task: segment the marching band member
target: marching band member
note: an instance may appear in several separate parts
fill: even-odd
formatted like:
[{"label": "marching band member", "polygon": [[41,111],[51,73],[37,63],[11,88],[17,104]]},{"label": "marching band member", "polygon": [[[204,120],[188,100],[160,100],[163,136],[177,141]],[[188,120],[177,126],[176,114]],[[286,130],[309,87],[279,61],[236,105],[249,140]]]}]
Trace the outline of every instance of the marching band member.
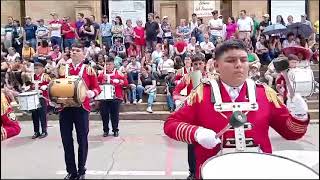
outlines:
[{"label": "marching band member", "polygon": [[21,130],[19,122],[17,121],[15,113],[14,114],[13,109],[10,105],[10,101],[9,103],[8,99],[2,90],[1,91],[1,141],[17,135],[19,134]]},{"label": "marching band member", "polygon": [[[89,101],[96,96],[101,92],[100,88],[98,84],[97,77],[93,68],[82,63],[85,59],[85,54],[81,43],[78,42],[72,45],[71,54],[72,63],[66,65],[69,67],[67,73],[72,76],[81,76],[89,90],[86,91],[86,97],[84,101],[80,107],[62,107],[59,116],[59,120],[61,136],[64,150],[66,169],[68,173],[65,179],[84,179],[86,170],[85,166],[87,158],[88,150],[89,119],[90,107]],[[74,146],[72,133],[73,129],[73,124],[75,125],[77,140],[79,146],[78,151],[78,172],[76,166],[75,159]]]},{"label": "marching band member", "polygon": [[[32,90],[40,91],[39,92],[39,97],[40,107],[34,110],[31,110],[34,129],[34,134],[32,137],[32,139],[40,138],[44,138],[48,135],[47,130],[47,109],[49,101],[48,89],[48,85],[51,80],[51,79],[48,74],[45,73],[45,69],[46,61],[44,60],[40,60],[40,59],[34,63],[34,70],[35,74],[33,75]],[[40,121],[42,133],[40,135],[39,125],[39,121]]]},{"label": "marching band member", "polygon": [[[187,97],[191,92],[193,88],[194,88],[191,79],[191,73],[192,71],[189,71],[189,73],[184,75],[180,81],[176,86],[173,92],[173,97],[174,101],[180,100],[180,103],[184,101],[186,97],[180,95],[180,93],[183,89],[187,87]],[[195,177],[196,167],[194,151],[194,146],[191,142],[188,145],[188,155],[189,173],[188,179],[192,179]],[[206,77],[205,66],[205,58],[202,56],[198,55],[194,55],[192,58],[192,68],[194,72],[195,71],[200,70],[202,74],[202,77]],[[186,60],[188,61],[184,64],[189,64],[189,60]],[[181,105],[179,104],[176,106],[180,106]],[[188,59],[187,56],[186,59]]]},{"label": "marching band member", "polygon": [[114,60],[112,57],[109,57],[105,65],[105,70],[100,73],[98,77],[98,82],[102,85],[107,83],[112,85],[116,88],[115,89],[114,99],[106,100],[102,100],[100,103],[100,113],[103,123],[103,132],[104,130],[103,136],[106,137],[109,135],[109,117],[111,118],[112,128],[113,133],[114,137],[118,137],[119,133],[118,125],[119,123],[119,115],[120,105],[123,100],[123,87],[128,86],[128,82],[126,77],[119,70],[115,69]]},{"label": "marching band member", "polygon": [[[200,168],[206,160],[215,155],[221,150],[221,142],[220,138],[216,138],[216,133],[223,129],[229,123],[229,118],[233,115],[232,111],[228,111],[222,112],[218,110],[220,106],[214,106],[216,102],[229,103],[240,102],[243,104],[248,102],[254,96],[255,107],[255,111],[247,111],[247,119],[252,125],[252,129],[245,132],[246,136],[253,139],[254,143],[259,146],[262,152],[267,153],[272,153],[272,148],[268,132],[270,126],[284,138],[290,140],[295,140],[300,138],[306,133],[309,122],[308,109],[306,102],[300,96],[296,94],[293,99],[293,104],[289,109],[279,100],[275,91],[269,87],[263,84],[257,84],[247,78],[249,67],[245,45],[240,40],[228,40],[216,49],[216,70],[220,73],[219,80],[211,80],[206,83],[201,83],[197,90],[192,92],[190,95],[191,100],[183,107],[174,113],[170,115],[164,125],[164,133],[171,138],[180,141],[186,142],[195,146],[196,165],[196,177],[200,179]],[[228,138],[234,138],[234,132],[228,132],[223,135],[223,143]],[[242,106],[229,106],[226,108],[236,108]]]}]

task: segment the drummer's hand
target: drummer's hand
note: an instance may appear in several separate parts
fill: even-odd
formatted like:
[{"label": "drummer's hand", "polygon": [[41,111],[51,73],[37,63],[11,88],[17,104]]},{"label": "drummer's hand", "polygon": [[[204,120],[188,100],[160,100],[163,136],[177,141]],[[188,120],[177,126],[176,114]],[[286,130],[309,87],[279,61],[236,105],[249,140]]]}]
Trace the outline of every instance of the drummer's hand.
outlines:
[{"label": "drummer's hand", "polygon": [[48,86],[47,85],[43,85],[39,88],[44,91],[45,90],[46,90]]},{"label": "drummer's hand", "polygon": [[217,144],[221,143],[221,140],[219,138],[215,138],[216,134],[213,130],[201,127],[197,129],[195,135],[195,140],[202,146],[207,149],[213,149]]},{"label": "drummer's hand", "polygon": [[293,116],[297,119],[302,121],[306,121],[308,118],[308,106],[306,102],[302,97],[300,94],[295,94],[293,98],[288,98],[287,103],[287,107],[291,115]]},{"label": "drummer's hand", "polygon": [[86,96],[90,98],[92,98],[96,95],[95,94],[92,90],[88,90],[86,93]]},{"label": "drummer's hand", "polygon": [[112,82],[117,84],[121,81],[119,79],[113,79]]}]

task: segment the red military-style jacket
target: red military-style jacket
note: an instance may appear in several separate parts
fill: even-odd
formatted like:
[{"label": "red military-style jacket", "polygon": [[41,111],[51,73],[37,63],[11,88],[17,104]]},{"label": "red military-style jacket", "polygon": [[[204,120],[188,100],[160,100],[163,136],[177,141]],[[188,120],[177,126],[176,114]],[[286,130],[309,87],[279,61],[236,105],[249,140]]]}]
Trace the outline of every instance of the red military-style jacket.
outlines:
[{"label": "red military-style jacket", "polygon": [[8,101],[8,100],[4,94],[4,93],[1,92],[1,140],[5,140],[6,139],[17,135],[20,133],[21,129],[19,122],[17,121],[15,113],[14,114],[13,109],[10,105]]},{"label": "red military-style jacket", "polygon": [[[110,76],[110,84],[112,84],[115,88],[115,97],[118,99],[123,100],[123,87],[128,86],[128,81],[126,76],[121,73],[121,72],[116,69],[115,69],[110,73],[108,73],[104,74],[103,70],[98,76],[98,81],[100,85],[107,83],[107,78],[104,76]],[[119,83],[117,83],[113,80],[119,80]]]},{"label": "red military-style jacket", "polygon": [[[45,73],[42,73],[38,75],[36,74],[34,74],[34,81],[40,81],[38,87],[41,95],[46,101],[48,105],[49,99],[48,84],[50,83],[51,79],[49,75]],[[32,90],[35,90],[35,83],[33,82],[32,86]],[[41,90],[42,85],[43,86],[47,86],[46,90]]]},{"label": "red military-style jacket", "polygon": [[[195,132],[200,127],[208,128],[216,132],[216,133],[220,131],[227,125],[232,114],[232,112],[223,112],[219,113],[214,110],[214,105],[211,101],[211,85],[205,84],[201,84],[201,93],[197,92],[191,92],[195,100],[172,114],[168,118],[164,125],[164,133],[171,138],[191,144],[195,144],[195,150],[197,173],[197,178],[200,178],[200,167],[209,158],[216,155],[220,150],[220,145],[218,145],[212,149],[207,149],[203,147],[195,141]],[[306,133],[309,122],[309,116],[307,121],[300,121],[294,118],[289,112],[285,105],[279,100],[275,91],[266,85],[258,84],[256,86],[256,97],[259,108],[257,111],[252,111],[247,114],[247,119],[252,125],[252,129],[245,132],[246,138],[253,138],[255,144],[260,146],[261,150],[266,153],[272,153],[272,147],[268,133],[269,131],[269,127],[271,127],[283,137],[289,140],[295,140],[301,138]],[[235,102],[248,102],[247,91],[247,86],[245,82]],[[231,99],[227,91],[220,81],[218,81],[223,102],[231,102]],[[226,142],[226,138],[234,138],[234,133],[232,132],[226,132],[223,137],[223,142]]]},{"label": "red military-style jacket", "polygon": [[[78,66],[74,67],[75,66],[71,63],[70,62],[68,71],[70,76],[78,76],[80,72],[82,66],[85,66],[82,76],[82,78],[89,90],[92,90],[95,94],[95,96],[99,95],[101,91],[100,87],[98,83],[97,76],[94,69],[91,67],[85,64],[81,63]],[[87,96],[82,104],[82,107],[86,110],[90,112],[91,109],[90,104],[90,98],[88,97]],[[60,77],[65,77],[65,75],[60,75]]]}]

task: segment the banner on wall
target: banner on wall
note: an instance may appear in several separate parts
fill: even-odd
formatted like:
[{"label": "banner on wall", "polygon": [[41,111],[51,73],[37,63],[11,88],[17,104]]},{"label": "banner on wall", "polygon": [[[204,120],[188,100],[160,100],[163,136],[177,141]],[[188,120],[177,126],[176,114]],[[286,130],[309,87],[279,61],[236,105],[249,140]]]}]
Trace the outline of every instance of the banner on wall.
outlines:
[{"label": "banner on wall", "polygon": [[306,3],[305,0],[287,1],[271,0],[271,19],[272,23],[275,23],[276,21],[276,17],[277,15],[281,15],[283,18],[285,23],[287,24],[287,17],[290,15],[294,16],[293,17],[294,22],[300,22],[301,20],[301,16],[302,14],[306,14],[305,3]]},{"label": "banner on wall", "polygon": [[215,5],[215,1],[213,0],[209,1],[197,0],[199,1],[195,1],[193,2],[194,8],[194,13],[196,13],[198,17],[205,17],[212,16],[211,12],[217,9],[214,8],[216,8]]},{"label": "banner on wall", "polygon": [[115,0],[109,0],[109,14],[110,20],[114,20],[116,16],[120,16],[124,25],[127,19],[131,19],[134,27],[135,25],[136,27],[136,20],[142,20],[143,23],[147,22],[146,21],[146,1],[136,0],[138,1],[132,0],[127,0],[123,1]]}]

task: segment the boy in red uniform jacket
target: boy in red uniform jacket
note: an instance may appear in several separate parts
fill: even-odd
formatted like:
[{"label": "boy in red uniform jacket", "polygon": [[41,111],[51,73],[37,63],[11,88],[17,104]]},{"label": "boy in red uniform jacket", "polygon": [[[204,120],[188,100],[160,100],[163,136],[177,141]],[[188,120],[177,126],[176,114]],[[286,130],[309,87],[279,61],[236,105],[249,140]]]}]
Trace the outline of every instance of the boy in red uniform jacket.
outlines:
[{"label": "boy in red uniform jacket", "polygon": [[127,78],[119,71],[114,67],[114,59],[111,57],[109,57],[106,63],[106,67],[103,72],[100,73],[98,77],[99,84],[103,85],[104,84],[110,84],[114,86],[115,90],[114,99],[105,100],[101,100],[100,105],[100,113],[103,123],[103,129],[104,133],[103,136],[106,137],[109,135],[109,117],[111,117],[112,129],[114,137],[117,137],[119,134],[118,123],[119,125],[119,113],[120,105],[123,100],[123,87],[127,86],[128,84]]},{"label": "boy in red uniform jacket", "polygon": [[[212,87],[206,83],[202,83],[196,92],[192,92],[191,96],[194,97],[187,105],[170,115],[164,125],[164,133],[171,138],[181,141],[194,144],[195,148],[196,164],[196,177],[200,179],[200,168],[206,160],[215,155],[220,151],[220,146],[221,140],[215,137],[217,132],[221,131],[228,123],[229,119],[232,115],[232,111],[221,112],[217,112],[214,107],[212,96]],[[256,91],[256,101],[259,107],[256,111],[248,111],[247,116],[248,122],[252,124],[252,130],[246,130],[246,138],[252,138],[255,144],[259,146],[264,153],[272,153],[272,148],[268,132],[270,126],[283,137],[289,140],[293,140],[301,138],[306,132],[309,121],[309,117],[307,112],[308,108],[306,103],[299,94],[294,96],[294,105],[289,109],[279,100],[275,91],[266,85],[256,84],[255,93]],[[248,102],[247,91],[248,84],[247,81],[249,66],[247,58],[246,46],[242,41],[236,40],[228,40],[216,49],[216,69],[220,74],[220,78],[217,82],[221,95],[221,99],[223,103],[240,102]],[[224,134],[223,139],[223,143],[228,138],[234,138],[234,134],[232,131]]]}]

